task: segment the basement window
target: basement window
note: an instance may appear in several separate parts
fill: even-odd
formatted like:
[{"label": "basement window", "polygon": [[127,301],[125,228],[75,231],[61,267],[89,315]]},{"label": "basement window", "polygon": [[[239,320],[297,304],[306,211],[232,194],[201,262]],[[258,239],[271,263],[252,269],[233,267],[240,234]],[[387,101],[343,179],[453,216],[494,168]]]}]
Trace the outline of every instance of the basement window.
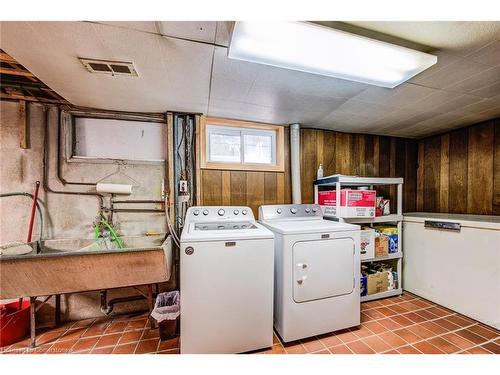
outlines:
[{"label": "basement window", "polygon": [[201,140],[202,148],[201,167],[209,169],[253,170],[283,171],[283,127],[274,125],[252,123],[233,120],[206,118],[201,124]]},{"label": "basement window", "polygon": [[79,159],[102,159],[159,162],[165,160],[165,125],[160,123],[125,120],[107,119],[83,117],[73,117],[73,137],[72,158]]}]

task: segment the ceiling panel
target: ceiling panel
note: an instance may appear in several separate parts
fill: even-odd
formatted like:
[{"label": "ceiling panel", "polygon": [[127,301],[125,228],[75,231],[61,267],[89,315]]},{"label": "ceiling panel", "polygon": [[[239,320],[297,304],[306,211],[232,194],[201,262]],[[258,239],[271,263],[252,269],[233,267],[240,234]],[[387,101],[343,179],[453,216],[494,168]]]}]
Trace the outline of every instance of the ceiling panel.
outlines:
[{"label": "ceiling panel", "polygon": [[[447,90],[460,92],[465,93],[473,93],[476,95],[481,96],[480,93],[475,93],[474,92],[490,86],[500,81],[500,65],[484,70],[477,74],[463,77],[464,79],[448,87],[447,86]],[[491,95],[487,95],[483,97],[488,97]]]},{"label": "ceiling panel", "polygon": [[157,22],[159,31],[163,35],[171,36],[175,37],[207,42],[214,43],[216,35],[216,22],[210,21],[162,21]]},{"label": "ceiling panel", "polygon": [[486,70],[492,68],[468,59],[459,58],[455,61],[447,65],[433,74],[422,76],[418,75],[410,79],[410,82],[434,88],[446,88],[452,86],[465,78],[481,73]]},{"label": "ceiling panel", "polygon": [[[230,59],[226,55],[233,21],[154,22],[2,22],[2,35],[0,46],[49,86],[73,104],[106,109],[160,112],[171,110],[205,113],[209,115],[282,124],[298,122],[305,126],[327,128],[341,131],[418,137],[488,119],[500,115],[500,22],[353,22],[357,25],[426,47],[439,58],[437,64],[394,89],[387,89],[355,82]],[[82,66],[77,57],[133,61],[140,77],[115,77],[90,73]]]},{"label": "ceiling panel", "polygon": [[[174,110],[200,112],[206,112],[208,102],[211,58],[213,50],[212,46],[172,39],[168,39],[158,35],[99,24],[80,22],[22,22],[8,23],[2,22],[2,31],[1,48],[18,60],[45,83],[73,104],[98,108],[129,111],[162,112],[168,108]],[[113,76],[88,72],[79,61],[78,57],[127,61],[133,62],[140,77]]]},{"label": "ceiling panel", "polygon": [[[468,58],[486,65],[493,66],[500,65],[500,41],[496,40],[468,56]],[[497,37],[500,38],[500,35]]]},{"label": "ceiling panel", "polygon": [[131,29],[133,30],[146,32],[151,33],[159,33],[158,23],[154,21],[100,21],[98,22],[93,22],[112,26]]},{"label": "ceiling panel", "polygon": [[498,39],[500,32],[500,22],[479,22],[461,21],[457,22],[437,21],[392,22],[384,21],[360,21],[358,22],[347,22],[353,25],[385,34],[423,45],[428,46],[437,50],[447,50],[457,55],[466,56],[478,50],[488,44]]}]

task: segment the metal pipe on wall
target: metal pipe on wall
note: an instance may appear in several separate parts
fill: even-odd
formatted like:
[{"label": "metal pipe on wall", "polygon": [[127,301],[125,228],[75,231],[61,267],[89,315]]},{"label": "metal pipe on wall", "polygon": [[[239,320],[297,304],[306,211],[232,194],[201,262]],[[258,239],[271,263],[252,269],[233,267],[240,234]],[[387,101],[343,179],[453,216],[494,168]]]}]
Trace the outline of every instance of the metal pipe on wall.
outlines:
[{"label": "metal pipe on wall", "polygon": [[48,168],[49,158],[49,135],[50,113],[50,107],[44,106],[45,116],[44,140],[43,155],[43,161],[42,165],[43,169],[43,186],[45,191],[56,194],[72,195],[85,196],[95,196],[98,200],[98,212],[102,212],[103,208],[103,197],[101,194],[90,192],[76,192],[60,191],[52,189],[49,184]]},{"label": "metal pipe on wall", "polygon": [[301,188],[300,165],[300,124],[296,123],[290,125],[290,143],[291,163],[292,197],[292,204],[301,204]]}]

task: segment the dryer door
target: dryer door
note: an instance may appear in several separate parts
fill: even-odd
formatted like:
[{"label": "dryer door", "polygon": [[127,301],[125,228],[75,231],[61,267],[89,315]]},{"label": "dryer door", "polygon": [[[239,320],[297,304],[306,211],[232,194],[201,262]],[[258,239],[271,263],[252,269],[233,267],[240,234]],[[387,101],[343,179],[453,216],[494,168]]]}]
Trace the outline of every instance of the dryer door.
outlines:
[{"label": "dryer door", "polygon": [[354,275],[354,264],[355,246],[352,238],[335,238],[337,239],[306,241],[300,241],[295,243],[293,247],[293,298],[296,303],[304,302],[343,295],[349,294],[353,292],[355,284]]}]

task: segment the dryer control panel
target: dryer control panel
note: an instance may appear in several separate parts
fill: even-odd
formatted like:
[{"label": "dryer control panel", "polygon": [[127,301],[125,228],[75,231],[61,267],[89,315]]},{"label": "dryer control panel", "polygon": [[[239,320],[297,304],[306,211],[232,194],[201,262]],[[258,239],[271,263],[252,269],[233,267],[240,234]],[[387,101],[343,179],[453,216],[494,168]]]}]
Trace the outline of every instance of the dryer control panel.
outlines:
[{"label": "dryer control panel", "polygon": [[231,221],[246,221],[253,222],[255,219],[252,211],[249,207],[231,206],[196,206],[188,209],[186,216],[186,222],[208,222]]},{"label": "dryer control panel", "polygon": [[320,206],[316,204],[291,204],[289,205],[264,205],[259,208],[259,220],[266,220],[294,218],[319,217],[322,218],[323,214]]}]

